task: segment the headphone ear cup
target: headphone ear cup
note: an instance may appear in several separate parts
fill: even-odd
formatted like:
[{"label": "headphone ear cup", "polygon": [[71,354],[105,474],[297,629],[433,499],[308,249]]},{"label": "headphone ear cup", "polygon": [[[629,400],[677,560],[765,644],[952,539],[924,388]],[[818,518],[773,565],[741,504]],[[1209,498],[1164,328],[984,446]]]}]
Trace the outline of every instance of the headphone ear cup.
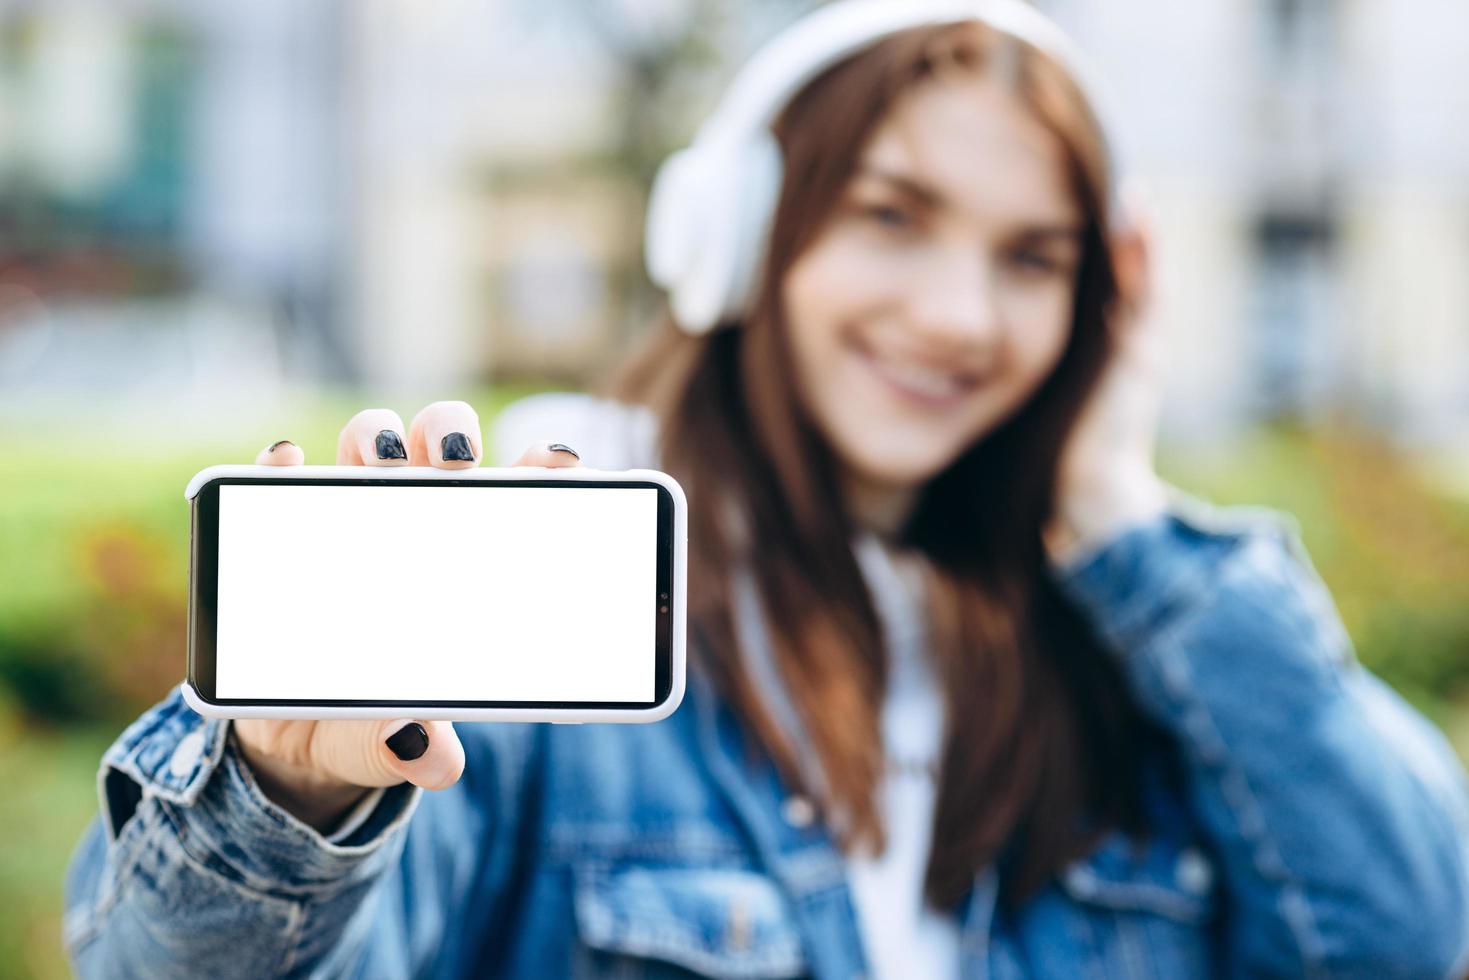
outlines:
[{"label": "headphone ear cup", "polygon": [[650,192],[645,221],[644,248],[646,269],[651,280],[658,286],[671,291],[686,273],[695,252],[693,240],[698,230],[693,218],[694,204],[700,195],[696,188],[699,166],[698,147],[689,147],[671,154],[661,165],[655,176]]},{"label": "headphone ear cup", "polygon": [[779,148],[771,134],[763,131],[746,140],[697,143],[670,156],[657,173],[650,196],[645,229],[645,264],[652,282],[668,291],[674,320],[688,333],[704,333],[722,320],[741,314],[753,288],[780,187],[781,167]]},{"label": "headphone ear cup", "polygon": [[698,142],[673,154],[660,167],[651,190],[645,229],[645,263],[652,281],[667,290],[674,321],[687,333],[698,334],[708,331],[718,320],[724,299],[723,276],[719,269],[720,256],[726,253],[729,215],[724,211],[729,193],[719,172],[725,169],[718,146]]},{"label": "headphone ear cup", "polygon": [[725,291],[724,316],[741,315],[753,298],[761,268],[768,255],[769,238],[779,200],[783,177],[783,160],[778,142],[768,130],[761,129],[741,145],[740,166],[737,174],[739,189],[732,202],[734,209],[731,220],[734,241],[730,256],[728,280]]}]

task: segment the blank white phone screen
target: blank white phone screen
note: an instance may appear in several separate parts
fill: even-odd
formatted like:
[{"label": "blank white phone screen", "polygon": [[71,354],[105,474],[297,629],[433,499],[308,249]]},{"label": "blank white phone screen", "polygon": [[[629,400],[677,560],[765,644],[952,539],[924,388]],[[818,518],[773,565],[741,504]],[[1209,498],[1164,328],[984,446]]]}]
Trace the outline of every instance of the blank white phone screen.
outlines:
[{"label": "blank white phone screen", "polygon": [[216,697],[226,699],[652,702],[655,698],[657,587],[657,490],[652,488],[444,486],[223,485],[219,489]]}]

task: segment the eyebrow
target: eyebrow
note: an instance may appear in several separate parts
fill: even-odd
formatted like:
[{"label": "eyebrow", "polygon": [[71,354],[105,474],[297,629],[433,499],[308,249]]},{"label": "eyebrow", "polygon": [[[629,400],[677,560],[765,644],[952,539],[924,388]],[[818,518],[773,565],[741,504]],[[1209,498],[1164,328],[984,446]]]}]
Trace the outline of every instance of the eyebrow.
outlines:
[{"label": "eyebrow", "polygon": [[928,205],[938,207],[946,203],[942,194],[923,183],[908,176],[869,165],[861,165],[857,171],[857,176],[874,178],[894,186],[906,194],[922,201]]},{"label": "eyebrow", "polygon": [[[891,185],[900,191],[930,207],[941,208],[948,203],[943,194],[926,184],[904,174],[869,165],[860,165],[856,172],[856,176],[876,179]],[[1027,227],[1022,231],[1020,237],[1030,240],[1060,239],[1067,240],[1079,240],[1082,234],[1082,227],[1075,224],[1060,224],[1038,225]]]}]

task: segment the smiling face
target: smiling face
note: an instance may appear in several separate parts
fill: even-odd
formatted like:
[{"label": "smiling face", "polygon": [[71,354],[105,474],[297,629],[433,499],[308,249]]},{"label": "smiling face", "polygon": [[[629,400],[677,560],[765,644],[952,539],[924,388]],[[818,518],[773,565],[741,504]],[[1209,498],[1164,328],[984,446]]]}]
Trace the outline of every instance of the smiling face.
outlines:
[{"label": "smiling face", "polygon": [[835,455],[848,491],[858,496],[909,495],[1018,410],[1050,374],[1068,345],[1082,245],[1083,213],[1067,182],[1061,144],[1010,93],[981,75],[931,80],[900,97],[863,150],[855,173],[817,237],[787,270],[780,289],[800,398]]}]

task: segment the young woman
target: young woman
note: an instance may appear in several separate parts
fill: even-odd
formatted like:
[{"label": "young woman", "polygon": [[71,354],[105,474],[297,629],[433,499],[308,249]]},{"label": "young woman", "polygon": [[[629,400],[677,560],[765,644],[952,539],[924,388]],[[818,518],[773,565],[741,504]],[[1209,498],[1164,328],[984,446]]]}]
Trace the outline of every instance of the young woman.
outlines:
[{"label": "young woman", "polygon": [[[650,269],[671,294],[672,315],[605,396],[540,396],[515,406],[499,421],[500,446],[539,442],[518,463],[592,465],[663,467],[681,480],[691,502],[690,691],[676,715],[653,726],[460,725],[437,722],[205,722],[172,697],[142,717],[104,757],[101,816],[79,848],[69,881],[66,941],[83,976],[561,976],[566,974],[881,977],[1443,976],[1465,967],[1469,916],[1464,775],[1439,735],[1356,662],[1329,599],[1286,524],[1263,512],[1212,510],[1166,489],[1151,467],[1159,379],[1142,317],[1147,250],[1134,213],[1119,214],[1115,166],[1072,53],[1050,24],[1020,3],[853,4],[824,7],[761,51],[695,145],[664,168],[650,215]],[[390,410],[363,411],[342,430],[340,464],[476,466],[483,457],[478,420],[463,402],[438,402],[405,426]],[[300,450],[286,442],[261,452],[261,463],[300,464]]]}]

